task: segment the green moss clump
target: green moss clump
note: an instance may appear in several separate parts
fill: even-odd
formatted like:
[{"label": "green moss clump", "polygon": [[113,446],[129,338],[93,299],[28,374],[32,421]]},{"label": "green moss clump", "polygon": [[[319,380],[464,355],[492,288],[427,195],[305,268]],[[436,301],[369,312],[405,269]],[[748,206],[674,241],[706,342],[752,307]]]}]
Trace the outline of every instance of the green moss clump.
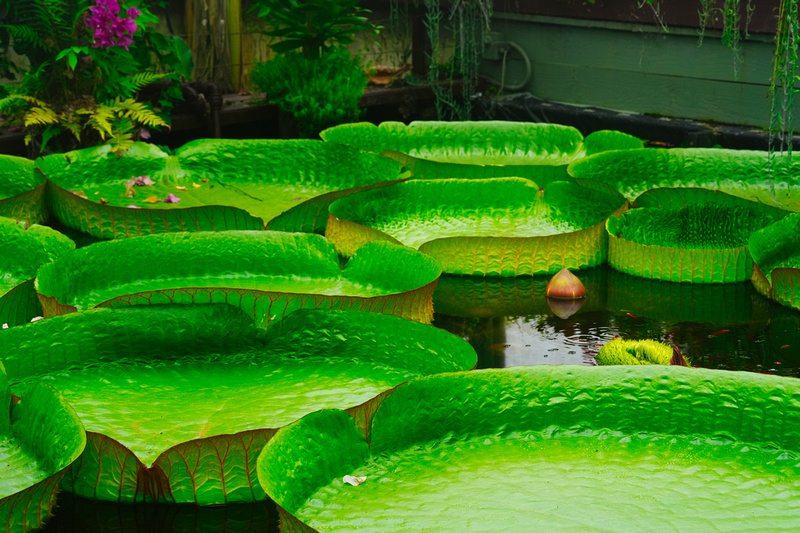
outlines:
[{"label": "green moss clump", "polygon": [[715,204],[696,204],[676,209],[641,208],[632,210],[622,216],[617,227],[617,236],[641,244],[686,249],[725,249],[736,248],[747,245],[750,234],[776,221],[773,215],[758,209],[746,206],[726,206]]},{"label": "green moss clump", "polygon": [[672,347],[660,342],[648,339],[642,340],[636,340],[614,339],[603,346],[598,352],[596,360],[599,365],[669,365],[673,354]]}]

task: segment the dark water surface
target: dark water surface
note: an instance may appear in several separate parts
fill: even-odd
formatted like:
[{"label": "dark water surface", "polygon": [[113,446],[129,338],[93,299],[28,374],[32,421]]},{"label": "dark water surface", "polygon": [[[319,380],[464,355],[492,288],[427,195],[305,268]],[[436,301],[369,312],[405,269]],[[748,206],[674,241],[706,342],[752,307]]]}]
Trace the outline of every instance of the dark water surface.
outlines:
[{"label": "dark water surface", "polygon": [[594,365],[596,353],[601,346],[616,336],[628,339],[652,339],[679,346],[692,365],[707,368],[748,371],[800,377],[800,312],[778,305],[757,293],[750,282],[719,285],[689,284],[654,281],[626,275],[604,266],[576,273],[587,288],[587,296],[579,309],[567,318],[560,318],[551,308],[544,292],[550,277],[495,279],[445,276],[441,279],[434,295],[435,324],[468,340],[478,353],[480,369],[525,365],[548,364],[575,364]]},{"label": "dark water surface", "polygon": [[[774,303],[758,294],[749,282],[726,285],[698,285],[661,282],[631,277],[604,266],[577,273],[587,288],[587,297],[578,310],[567,318],[560,318],[550,307],[544,292],[550,276],[528,278],[496,279],[443,276],[434,295],[434,324],[468,340],[478,353],[480,369],[543,364],[573,364],[594,365],[598,348],[616,336],[631,339],[649,338],[678,345],[693,365],[708,368],[750,371],[800,377],[800,313]],[[121,505],[91,502],[61,493],[55,515],[45,526],[44,532],[109,533],[159,533],[278,532],[277,512],[271,503],[200,508],[190,505]]]}]

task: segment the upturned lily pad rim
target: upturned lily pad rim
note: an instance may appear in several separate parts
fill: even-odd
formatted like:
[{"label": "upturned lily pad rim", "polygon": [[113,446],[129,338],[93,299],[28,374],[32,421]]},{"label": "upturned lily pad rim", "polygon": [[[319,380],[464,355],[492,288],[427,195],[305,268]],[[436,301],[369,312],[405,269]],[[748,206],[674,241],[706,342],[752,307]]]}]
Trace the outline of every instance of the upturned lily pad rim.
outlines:
[{"label": "upturned lily pad rim", "polygon": [[[554,273],[563,268],[576,269],[596,266],[605,261],[607,244],[604,222],[609,216],[618,215],[628,210],[628,200],[606,186],[584,185],[580,182],[552,181],[544,189],[524,178],[501,178],[465,180],[441,179],[411,180],[382,189],[358,193],[331,204],[327,236],[334,244],[341,255],[348,256],[362,244],[376,240],[404,244],[395,237],[365,223],[373,216],[386,217],[386,200],[394,193],[396,197],[404,198],[404,191],[429,188],[446,199],[441,206],[422,204],[413,202],[396,210],[401,215],[415,211],[435,213],[430,219],[435,220],[439,209],[466,208],[475,211],[482,209],[534,210],[541,207],[547,210],[554,208],[555,213],[540,216],[550,220],[570,220],[563,213],[584,213],[574,208],[574,194],[584,192],[595,205],[602,205],[605,212],[602,217],[593,212],[591,222],[571,220],[572,231],[536,236],[451,236],[437,237],[421,243],[418,250],[428,254],[440,261],[444,273],[451,274],[489,276],[515,276]],[[500,188],[504,192],[519,190],[510,200],[494,202],[488,192],[473,204],[462,193],[453,192],[454,186],[473,192],[480,188]],[[487,258],[502,257],[494,266]],[[466,261],[465,256],[472,256],[472,262]],[[590,197],[596,194],[605,198]],[[479,258],[485,258],[484,265]]]},{"label": "upturned lily pad rim", "polygon": [[[630,200],[653,188],[662,187],[681,187],[702,188],[721,191],[743,199],[754,201],[785,210],[800,211],[800,203],[788,195],[791,189],[797,189],[796,179],[798,163],[792,159],[793,184],[787,183],[787,160],[782,155],[776,158],[769,152],[765,151],[716,148],[647,148],[604,151],[571,162],[566,170],[571,177],[597,180],[611,184]],[[773,174],[774,178],[767,176],[760,178],[763,173]],[[758,186],[760,179],[764,186]]]},{"label": "upturned lily pad rim", "polygon": [[[765,277],[770,278],[772,271],[778,268],[774,264],[780,264],[786,255],[791,255],[796,249],[798,239],[796,231],[800,226],[800,214],[791,214],[750,235],[749,246],[755,262]],[[779,267],[783,269],[792,267]],[[800,268],[800,262],[797,267]]]},{"label": "upturned lily pad rim", "polygon": [[[782,406],[800,393],[800,386],[794,379],[737,372],[657,366],[581,367],[562,365],[443,374],[415,379],[398,388],[380,406],[373,421],[372,438],[368,445],[340,411],[319,411],[280,430],[259,457],[259,480],[287,518],[309,527],[292,515],[312,494],[335,479],[351,474],[370,457],[387,456],[414,445],[481,435],[492,436],[554,427],[620,431],[628,434],[647,433],[739,441],[759,444],[768,449],[798,450],[796,435],[800,432],[800,410],[783,411]],[[738,403],[747,408],[745,417],[729,416],[729,409]],[[770,406],[791,416],[770,418]],[[326,425],[337,430],[318,437]],[[295,438],[306,445],[301,449],[292,446]],[[677,401],[692,408],[673,409]],[[307,440],[309,432],[318,436],[312,443]],[[451,393],[443,398],[440,392],[446,388]],[[573,404],[587,404],[583,410]],[[282,456],[282,464],[272,461]]]},{"label": "upturned lily pad rim", "polygon": [[[39,267],[75,249],[75,243],[65,235],[46,226],[35,224],[28,225],[27,223],[0,216],[0,273],[0,296],[2,296],[19,284],[35,276]],[[6,284],[15,281],[11,286]]]},{"label": "upturned lily pad rim", "polygon": [[0,435],[16,441],[39,466],[43,475],[36,481],[28,486],[0,498],[0,523],[5,531],[27,531],[41,527],[49,515],[54,502],[58,483],[69,467],[82,453],[86,444],[86,433],[81,422],[74,411],[59,393],[47,384],[37,382],[21,399],[12,397],[8,385],[6,371],[0,361]]},{"label": "upturned lily pad rim", "polygon": [[[753,274],[753,260],[747,244],[731,248],[683,248],[642,243],[628,239],[616,234],[621,217],[626,216],[630,211],[619,216],[610,216],[605,223],[605,229],[608,235],[609,243],[608,264],[615,269],[630,275],[673,282],[708,283],[735,283],[750,280]],[[635,210],[658,208],[639,207]]]},{"label": "upturned lily pad rim", "polygon": [[[171,300],[177,295],[206,293],[211,300],[215,292],[252,295],[255,303],[259,298],[274,295],[311,299],[314,305],[319,306],[325,301],[370,302],[392,299],[401,312],[407,307],[410,314],[425,319],[427,311],[405,301],[418,293],[431,292],[441,273],[438,263],[432,258],[409,248],[385,243],[372,243],[362,248],[343,270],[332,244],[320,235],[302,233],[230,231],[150,235],[100,243],[78,250],[40,268],[36,281],[36,289],[47,316],[76,311],[86,298],[87,286],[97,279],[92,273],[99,275],[107,274],[110,268],[133,268],[127,259],[149,262],[144,253],[157,254],[162,248],[173,254],[181,253],[192,260],[190,265],[185,264],[188,259],[176,267],[186,275],[207,275],[202,266],[218,256],[214,266],[219,272],[221,259],[225,254],[236,269],[248,260],[251,267],[263,269],[259,274],[290,278],[296,275],[332,279],[345,280],[383,290],[377,295],[363,296],[233,288],[222,285],[211,287],[194,287],[180,286],[180,277],[176,279],[176,287],[116,294],[94,306],[129,303],[142,296],[142,304],[154,293]],[[126,283],[150,279],[160,273],[148,272],[142,277],[132,270]],[[305,258],[301,269],[294,263],[288,263],[293,255]],[[269,252],[273,262],[263,262],[261,252]],[[94,268],[93,263],[101,260],[105,266]],[[186,268],[194,270],[191,274],[185,274]],[[108,282],[120,282],[116,276]],[[267,324],[272,318],[265,316]],[[234,252],[228,249],[235,245]]]},{"label": "upturned lily pad rim", "polygon": [[[387,155],[394,153],[406,155],[414,159],[432,162],[484,166],[531,165],[565,165],[573,160],[585,156],[582,133],[574,127],[560,124],[495,120],[485,121],[440,121],[413,121],[408,124],[396,121],[385,121],[377,125],[367,122],[362,122],[335,126],[322,131],[319,135],[324,141],[351,145],[363,150]],[[571,136],[570,143],[563,151],[551,152],[547,150],[529,152],[522,156],[517,156],[519,163],[478,163],[468,161],[472,156],[464,154],[465,162],[442,161],[436,156],[414,153],[420,146],[414,147],[414,141],[432,143],[425,149],[445,153],[455,148],[457,143],[449,147],[448,139],[440,140],[437,134],[442,130],[452,135],[457,135],[472,130],[484,138],[488,137],[502,143],[505,129],[517,134],[528,131],[555,132]],[[377,143],[381,146],[376,150],[357,141],[351,143],[346,141],[346,135],[342,134],[349,131],[382,137]],[[398,146],[409,142],[411,148]],[[535,135],[529,135],[528,139],[534,139]],[[470,146],[475,144],[470,140]]]},{"label": "upturned lily pad rim", "polygon": [[[798,241],[797,232],[800,227],[800,214],[794,213],[752,234],[748,243],[755,264],[752,280],[754,285],[759,293],[785,306],[796,309],[800,309],[800,274],[800,255],[796,252]],[[794,265],[789,264],[788,258],[794,259]]]}]

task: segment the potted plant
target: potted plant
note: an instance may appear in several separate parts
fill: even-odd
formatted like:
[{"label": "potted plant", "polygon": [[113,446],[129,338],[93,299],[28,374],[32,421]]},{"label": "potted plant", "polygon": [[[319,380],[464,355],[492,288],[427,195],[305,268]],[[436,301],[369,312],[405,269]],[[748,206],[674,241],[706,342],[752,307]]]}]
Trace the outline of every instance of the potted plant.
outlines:
[{"label": "potted plant", "polygon": [[266,94],[267,101],[278,106],[282,114],[283,123],[290,116],[294,122],[295,132],[288,131],[293,127],[283,127],[285,136],[314,137],[321,130],[334,125],[356,120],[362,112],[358,104],[367,84],[360,58],[351,54],[344,46],[354,41],[355,35],[362,32],[377,34],[380,28],[369,22],[366,15],[370,12],[359,7],[358,0],[256,0],[252,7],[267,24],[265,34],[277,40],[271,46],[278,56],[267,62],[257,64],[251,73],[251,81]]}]

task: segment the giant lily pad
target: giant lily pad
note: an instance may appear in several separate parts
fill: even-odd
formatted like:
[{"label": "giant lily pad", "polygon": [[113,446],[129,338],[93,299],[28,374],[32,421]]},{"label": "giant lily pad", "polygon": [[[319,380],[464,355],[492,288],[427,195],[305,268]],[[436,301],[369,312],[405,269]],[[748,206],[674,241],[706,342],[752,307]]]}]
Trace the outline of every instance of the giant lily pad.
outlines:
[{"label": "giant lily pad", "polygon": [[[382,403],[373,420],[369,445],[346,414],[336,410],[316,412],[281,430],[262,451],[258,471],[260,484],[278,504],[284,523],[314,531],[464,531],[469,529],[573,531],[577,530],[644,531],[667,527],[672,530],[734,530],[783,531],[793,529],[800,520],[800,501],[796,498],[800,433],[800,381],[792,378],[654,365],[631,367],[596,367],[547,366],[439,375],[418,379],[401,386]],[[344,476],[365,480],[355,487],[345,482]]]},{"label": "giant lily pad", "polygon": [[793,214],[752,234],[749,241],[749,246],[756,265],[753,274],[753,283],[758,291],[784,305],[796,309],[800,309],[800,247],[800,214]]},{"label": "giant lily pad", "polygon": [[98,309],[51,318],[5,331],[0,340],[13,392],[26,394],[31,382],[45,379],[60,389],[81,417],[89,433],[89,445],[63,482],[64,488],[84,497],[101,500],[191,502],[203,505],[263,500],[265,496],[255,479],[257,453],[278,427],[320,408],[347,408],[365,429],[376,406],[388,390],[410,378],[439,372],[470,369],[476,364],[476,355],[466,342],[440,329],[391,316],[352,311],[304,310],[293,313],[264,333],[242,311],[227,305],[161,306],[115,309]]},{"label": "giant lily pad", "polygon": [[103,306],[166,304],[227,303],[244,309],[263,327],[293,310],[303,308],[343,308],[393,314],[428,323],[432,317],[432,293],[441,270],[435,260],[413,250],[383,242],[364,247],[342,270],[336,253],[331,243],[320,235],[266,231],[229,231],[153,235],[98,243],[75,251],[42,268],[37,277],[36,285],[46,316]]},{"label": "giant lily pad", "polygon": [[[408,177],[400,174],[400,167],[396,162],[346,146],[339,146],[311,140],[203,140],[189,143],[176,152],[182,167],[190,176],[209,179],[210,184],[216,183],[236,197],[223,203],[243,208],[267,222],[270,229],[285,231],[301,231],[323,233],[327,222],[327,207],[334,200],[353,192],[387,184]],[[203,189],[195,189],[189,193],[198,193]]]},{"label": "giant lily pad", "polygon": [[573,177],[593,179],[613,186],[631,200],[648,190],[659,187],[695,187],[722,191],[732,195],[792,211],[800,211],[800,195],[798,185],[800,173],[800,161],[780,154],[772,154],[768,152],[704,148],[669,149],[617,150],[596,154],[570,164],[568,171]]},{"label": "giant lily pad", "polygon": [[[679,282],[710,283],[728,283],[748,280],[752,277],[753,263],[747,244],[750,234],[785,216],[788,212],[735,197],[720,195],[717,202],[686,203],[684,207],[670,208],[643,208],[631,210],[617,218],[612,216],[608,221],[609,247],[608,261],[612,267],[628,274],[654,279]],[[647,203],[658,200],[644,194],[637,202]],[[710,193],[706,190],[698,195],[703,199]],[[671,196],[669,190],[662,195],[653,195],[658,197]],[[684,201],[687,195],[680,195]]]},{"label": "giant lily pad", "polygon": [[644,147],[644,142],[638,138],[625,133],[613,130],[599,130],[587,135],[584,142],[586,156],[593,155],[597,153],[614,150],[623,150],[640,149]]},{"label": "giant lily pad", "polygon": [[270,220],[272,229],[288,231],[324,231],[328,204],[337,197],[348,194],[348,189],[360,190],[402,178],[397,162],[348,147],[307,140],[228,140],[214,139],[191,142],[170,155],[151,145],[137,143],[119,159],[104,147],[45,157],[37,161],[38,168],[50,181],[52,212],[65,226],[105,239],[173,231],[249,230],[262,228]]},{"label": "giant lily pad", "polygon": [[0,297],[19,284],[34,277],[39,267],[53,260],[75,248],[74,243],[62,234],[44,226],[34,225],[29,227],[24,223],[19,223],[7,218],[0,217],[0,275]]},{"label": "giant lily pad", "polygon": [[58,485],[68,466],[82,454],[86,443],[86,434],[76,414],[59,393],[48,385],[39,383],[31,386],[19,402],[13,403],[4,366],[0,362],[0,531],[7,533],[24,532],[41,527],[50,514]]},{"label": "giant lily pad", "polygon": [[0,155],[0,215],[32,224],[38,224],[47,220],[47,213],[44,200],[45,180],[40,176],[34,174],[34,162],[28,159],[14,156]]},{"label": "giant lily pad", "polygon": [[349,196],[331,204],[327,234],[342,255],[349,256],[363,244],[372,240],[384,240],[401,243],[429,254],[438,259],[445,273],[494,276],[512,276],[553,273],[563,268],[576,269],[594,266],[605,262],[607,245],[602,222],[613,213],[620,213],[627,208],[627,202],[616,193],[584,187],[570,182],[551,182],[542,189],[532,182],[521,178],[498,178],[485,180],[414,180]]},{"label": "giant lily pad", "polygon": [[456,178],[465,179],[515,176],[531,179],[540,184],[566,177],[566,165],[572,161],[584,156],[583,136],[573,127],[554,124],[493,121],[459,122],[415,121],[408,125],[398,122],[383,122],[378,126],[368,123],[345,124],[325,130],[320,135],[325,141],[349,145],[370,152],[381,153],[398,161],[417,178]]}]

